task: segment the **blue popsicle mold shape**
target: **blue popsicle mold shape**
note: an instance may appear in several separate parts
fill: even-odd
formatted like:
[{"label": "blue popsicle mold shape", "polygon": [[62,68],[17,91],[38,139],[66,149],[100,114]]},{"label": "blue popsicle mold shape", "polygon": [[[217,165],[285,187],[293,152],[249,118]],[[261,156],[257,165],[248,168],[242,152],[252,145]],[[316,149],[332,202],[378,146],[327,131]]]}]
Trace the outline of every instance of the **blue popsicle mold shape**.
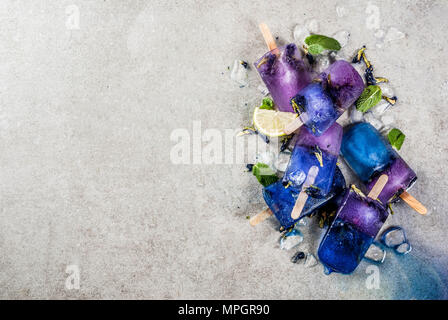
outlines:
[{"label": "blue popsicle mold shape", "polygon": [[291,213],[296,201],[299,191],[293,187],[285,188],[280,181],[263,188],[263,195],[266,203],[283,227],[286,228],[292,227],[295,223],[304,217],[309,215],[322,206],[334,197],[342,193],[346,187],[346,183],[343,175],[339,168],[336,167],[331,191],[324,197],[318,198],[312,197],[308,197],[303,210],[299,218],[295,220],[291,218]]},{"label": "blue popsicle mold shape", "polygon": [[386,144],[378,131],[373,128],[369,123],[358,123],[347,129],[343,136],[341,149],[341,153],[347,163],[364,183],[368,182],[374,173],[380,171],[384,170],[387,166],[391,164],[396,157],[394,152],[389,145]]}]

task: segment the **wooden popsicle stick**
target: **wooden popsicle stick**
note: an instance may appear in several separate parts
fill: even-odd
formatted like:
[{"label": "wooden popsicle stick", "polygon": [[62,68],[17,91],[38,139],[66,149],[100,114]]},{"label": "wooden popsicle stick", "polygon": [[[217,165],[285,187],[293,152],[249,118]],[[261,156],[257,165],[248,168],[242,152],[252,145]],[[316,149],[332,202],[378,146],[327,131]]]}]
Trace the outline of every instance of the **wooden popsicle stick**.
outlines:
[{"label": "wooden popsicle stick", "polygon": [[313,184],[319,172],[319,168],[316,166],[312,166],[309,170],[305,182],[303,183],[301,191],[298,196],[297,200],[291,213],[291,218],[295,220],[299,218],[301,213],[302,213],[304,206],[308,198],[308,194],[306,193],[306,189]]},{"label": "wooden popsicle stick", "polygon": [[283,128],[284,133],[288,135],[293,133],[294,132],[302,125],[302,121],[301,121],[300,117],[298,117],[293,121],[289,123],[289,124],[285,126],[284,130]]},{"label": "wooden popsicle stick", "polygon": [[374,199],[374,200],[378,198],[379,195],[387,183],[388,181],[388,176],[385,174],[384,174],[380,176],[377,181],[373,187],[370,191],[368,195],[369,198]]},{"label": "wooden popsicle stick", "polygon": [[417,212],[420,214],[425,215],[427,212],[427,208],[424,206],[416,199],[411,195],[408,192],[404,191],[400,196],[407,204]]},{"label": "wooden popsicle stick", "polygon": [[260,23],[259,26],[260,29],[264,39],[268,47],[269,51],[271,51],[277,49],[277,46],[275,41],[268,27],[265,23]]},{"label": "wooden popsicle stick", "polygon": [[249,221],[250,225],[255,226],[268,218],[273,215],[272,211],[268,208],[267,208],[256,215],[252,217]]}]

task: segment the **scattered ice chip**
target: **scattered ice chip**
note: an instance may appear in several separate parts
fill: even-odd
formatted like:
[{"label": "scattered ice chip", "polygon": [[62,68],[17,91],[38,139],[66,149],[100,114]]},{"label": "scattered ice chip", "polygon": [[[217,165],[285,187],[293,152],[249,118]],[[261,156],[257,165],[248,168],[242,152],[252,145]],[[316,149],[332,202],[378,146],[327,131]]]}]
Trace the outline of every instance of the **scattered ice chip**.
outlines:
[{"label": "scattered ice chip", "polygon": [[337,5],[336,10],[338,17],[342,17],[346,16],[347,13],[345,8],[341,6],[338,6]]},{"label": "scattered ice chip", "polygon": [[394,90],[389,83],[380,83],[379,85],[381,89],[382,95],[384,95],[388,97],[393,97],[395,95]]},{"label": "scattered ice chip", "polygon": [[377,38],[382,38],[384,35],[384,31],[382,29],[378,29],[375,33],[374,36]]},{"label": "scattered ice chip", "polygon": [[406,242],[399,245],[399,246],[395,248],[395,252],[397,252],[399,254],[407,254],[412,251],[412,247],[409,242]]},{"label": "scattered ice chip", "polygon": [[301,262],[306,258],[306,254],[304,252],[300,251],[297,252],[297,253],[292,256],[291,261],[293,263],[297,263]]},{"label": "scattered ice chip", "polygon": [[384,231],[381,237],[381,242],[385,245],[390,248],[397,248],[402,244],[406,243],[407,239],[405,234],[404,229],[398,226],[394,226],[389,228]]},{"label": "scattered ice chip", "polygon": [[349,114],[350,114],[350,122],[353,123],[362,122],[364,119],[363,113],[361,111],[357,110],[355,105],[351,106]]},{"label": "scattered ice chip", "polygon": [[315,62],[313,67],[315,72],[320,73],[322,72],[329,67],[331,63],[330,58],[328,55],[319,55],[315,57]]},{"label": "scattered ice chip", "polygon": [[395,27],[391,27],[387,32],[384,39],[384,42],[389,42],[396,41],[402,39],[406,37],[405,33],[404,33],[400,31],[396,28]]},{"label": "scattered ice chip", "polygon": [[317,265],[318,263],[318,262],[314,255],[310,253],[307,253],[306,255],[306,259],[304,265],[305,267],[310,268],[311,268]]},{"label": "scattered ice chip", "polygon": [[275,170],[274,162],[276,158],[276,156],[274,152],[270,151],[265,151],[267,152],[258,153],[256,157],[256,162],[260,162],[265,164],[272,168],[271,169]]},{"label": "scattered ice chip", "polygon": [[369,111],[364,114],[364,117],[365,121],[369,122],[370,124],[378,130],[380,131],[383,127],[384,126],[381,120],[377,119],[373,113]]},{"label": "scattered ice chip", "polygon": [[265,85],[260,84],[257,88],[263,95],[264,96],[268,95],[269,93],[269,91]]},{"label": "scattered ice chip", "polygon": [[387,101],[383,99],[378,103],[378,104],[370,109],[371,112],[377,117],[379,117],[385,113],[391,106],[391,104]]},{"label": "scattered ice chip", "polygon": [[281,250],[289,250],[297,246],[303,241],[303,237],[299,231],[295,229],[291,229],[293,230],[287,232],[281,236],[279,241],[280,245]]},{"label": "scattered ice chip", "polygon": [[279,153],[274,162],[274,166],[276,170],[281,172],[285,172],[291,156],[291,152],[289,150],[285,150],[285,151]]},{"label": "scattered ice chip", "polygon": [[314,33],[315,34],[319,32],[319,22],[315,19],[311,19],[306,22],[306,26],[310,33]]},{"label": "scattered ice chip", "polygon": [[293,36],[295,41],[301,46],[304,44],[304,40],[310,35],[310,31],[305,26],[301,25],[296,25],[293,32]]},{"label": "scattered ice chip", "polygon": [[391,115],[386,115],[382,117],[381,118],[382,123],[383,121],[384,126],[392,126],[395,122],[395,118]]},{"label": "scattered ice chip", "polygon": [[350,36],[350,35],[349,31],[345,30],[341,30],[341,31],[336,32],[332,37],[338,41],[340,43],[341,47],[342,48],[346,46],[349,40]]},{"label": "scattered ice chip", "polygon": [[301,219],[297,222],[296,221],[295,227],[297,228],[301,226],[306,226],[307,224],[308,219],[310,218],[307,217],[305,217]]},{"label": "scattered ice chip", "polygon": [[334,51],[330,52],[329,56],[330,56],[331,63],[332,63],[338,60],[345,60],[350,61],[352,57],[349,56],[345,51],[341,50],[336,52]]},{"label": "scattered ice chip", "polygon": [[448,80],[445,81],[440,85],[441,95],[446,98],[448,97]]},{"label": "scattered ice chip", "polygon": [[248,85],[248,73],[247,69],[244,65],[243,61],[241,60],[235,60],[233,66],[231,70],[230,78],[234,81],[240,85],[240,87],[244,87]]},{"label": "scattered ice chip", "polygon": [[386,257],[386,251],[381,248],[381,247],[374,243],[373,242],[367,251],[364,257],[365,258],[374,262],[383,263]]},{"label": "scattered ice chip", "polygon": [[305,181],[306,175],[301,169],[299,173],[298,171],[295,175],[291,175],[290,179],[294,186],[295,185],[300,185]]}]

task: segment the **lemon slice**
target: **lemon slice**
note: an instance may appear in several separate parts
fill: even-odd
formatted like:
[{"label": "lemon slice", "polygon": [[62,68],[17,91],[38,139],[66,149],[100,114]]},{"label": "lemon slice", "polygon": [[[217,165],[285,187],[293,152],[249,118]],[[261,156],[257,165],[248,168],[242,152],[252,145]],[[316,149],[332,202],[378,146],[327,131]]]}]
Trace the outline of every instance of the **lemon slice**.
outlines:
[{"label": "lemon slice", "polygon": [[282,112],[274,110],[262,109],[257,107],[254,111],[253,118],[253,123],[255,128],[261,133],[266,136],[273,137],[284,136],[285,134],[283,131],[285,127],[290,123],[296,119],[297,114],[289,112]]}]

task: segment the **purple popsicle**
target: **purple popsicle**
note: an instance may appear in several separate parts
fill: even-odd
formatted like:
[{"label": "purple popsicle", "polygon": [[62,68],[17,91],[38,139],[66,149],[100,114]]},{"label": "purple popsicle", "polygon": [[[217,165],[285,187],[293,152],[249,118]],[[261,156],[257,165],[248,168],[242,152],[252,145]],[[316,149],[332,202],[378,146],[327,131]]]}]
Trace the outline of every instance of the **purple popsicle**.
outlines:
[{"label": "purple popsicle", "polygon": [[[367,197],[353,185],[346,193],[333,222],[327,231],[319,246],[318,255],[320,260],[329,272],[333,271],[348,274],[354,271],[359,264],[368,249],[388,217],[388,213],[384,206],[378,201],[371,198],[377,196],[369,194]],[[384,179],[387,176],[383,176],[382,181],[379,185],[384,185]]]},{"label": "purple popsicle", "polygon": [[359,74],[348,61],[338,60],[331,65],[323,72],[319,75],[317,79],[319,83],[311,83],[299,92],[291,101],[295,111],[299,113],[300,117],[285,128],[285,133],[289,134],[296,130],[302,121],[314,134],[318,136],[325,132],[344,112],[344,111],[358,99],[364,89],[364,82]]},{"label": "purple popsicle", "polygon": [[319,76],[325,89],[328,91],[334,102],[335,107],[340,115],[359,98],[364,89],[364,83],[362,78],[349,62],[342,60],[338,60],[332,64],[323,72]]},{"label": "purple popsicle", "polygon": [[[421,214],[425,214],[427,210],[416,200],[409,195],[406,191],[413,185],[417,178],[415,173],[372,125],[368,123],[363,122],[347,127],[344,133],[341,149],[342,155],[347,163],[366,186],[367,191],[370,191],[380,175],[385,174],[389,177],[388,182],[378,197],[380,201],[384,204],[395,201],[400,197]],[[414,204],[418,204],[417,208]]]},{"label": "purple popsicle", "polygon": [[[384,171],[380,172],[389,176],[389,181],[388,183],[380,194],[378,198],[382,203],[394,202],[398,200],[400,195],[405,191],[410,189],[410,188],[415,182],[417,178],[415,173],[406,163],[401,157],[397,157]],[[375,184],[380,174],[378,173],[373,176],[371,181],[366,185],[367,190],[371,190],[371,189]]]},{"label": "purple popsicle", "polygon": [[255,62],[254,64],[272,97],[278,110],[286,112],[293,112],[290,102],[291,98],[295,96],[299,91],[311,82],[311,76],[310,71],[303,61],[300,53],[295,44],[291,43],[268,52]]},{"label": "purple popsicle", "polygon": [[338,123],[335,123],[322,135],[318,137],[314,136],[309,129],[303,126],[299,129],[292,154],[287,168],[282,181],[290,184],[292,188],[300,189],[306,178],[311,167],[315,166],[319,169],[314,184],[313,182],[315,196],[325,196],[330,190],[333,179],[342,139],[342,128]]}]

